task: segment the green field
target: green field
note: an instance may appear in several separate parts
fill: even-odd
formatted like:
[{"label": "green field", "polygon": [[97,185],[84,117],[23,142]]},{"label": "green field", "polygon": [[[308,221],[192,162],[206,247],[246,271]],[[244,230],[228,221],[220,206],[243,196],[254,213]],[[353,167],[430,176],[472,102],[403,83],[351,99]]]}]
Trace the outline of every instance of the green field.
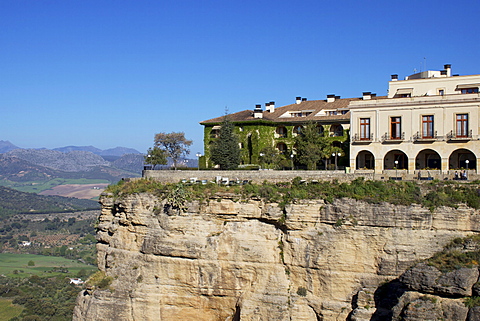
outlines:
[{"label": "green field", "polygon": [[45,190],[51,189],[56,186],[60,185],[73,184],[110,184],[109,180],[101,179],[87,179],[83,178],[79,179],[70,179],[57,178],[47,181],[38,181],[18,182],[14,182],[6,180],[0,180],[0,185],[18,190],[24,192],[39,193]]},{"label": "green field", "polygon": [[12,304],[12,299],[8,299],[0,298],[0,321],[7,321],[14,317],[19,316],[23,309],[24,308],[18,305]]},{"label": "green field", "polygon": [[[32,275],[45,276],[56,276],[75,277],[81,269],[89,272],[98,270],[95,266],[84,264],[78,261],[66,259],[61,257],[47,256],[28,254],[20,254],[0,253],[0,275],[3,275],[11,277],[28,277]],[[35,266],[29,266],[30,261],[34,262]]]}]

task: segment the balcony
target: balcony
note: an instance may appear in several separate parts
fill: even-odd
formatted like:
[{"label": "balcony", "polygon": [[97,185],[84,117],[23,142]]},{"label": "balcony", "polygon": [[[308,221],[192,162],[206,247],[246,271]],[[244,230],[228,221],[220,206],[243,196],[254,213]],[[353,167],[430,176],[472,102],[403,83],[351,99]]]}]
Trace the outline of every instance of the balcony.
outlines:
[{"label": "balcony", "polygon": [[413,141],[416,142],[432,142],[437,141],[441,139],[441,137],[437,136],[437,131],[434,132],[432,136],[430,136],[422,135],[422,133],[418,131],[413,136]]},{"label": "balcony", "polygon": [[447,140],[452,141],[468,141],[473,139],[472,132],[472,130],[471,130],[464,134],[466,135],[460,135],[455,131],[451,130],[447,135]]},{"label": "balcony", "polygon": [[390,136],[390,134],[389,133],[385,133],[381,138],[382,143],[400,143],[405,140],[405,132],[401,132],[403,133],[399,136]]},{"label": "balcony", "polygon": [[367,137],[362,137],[358,134],[355,134],[355,135],[351,137],[351,142],[355,144],[368,144],[372,142],[373,142],[373,133],[372,133]]}]

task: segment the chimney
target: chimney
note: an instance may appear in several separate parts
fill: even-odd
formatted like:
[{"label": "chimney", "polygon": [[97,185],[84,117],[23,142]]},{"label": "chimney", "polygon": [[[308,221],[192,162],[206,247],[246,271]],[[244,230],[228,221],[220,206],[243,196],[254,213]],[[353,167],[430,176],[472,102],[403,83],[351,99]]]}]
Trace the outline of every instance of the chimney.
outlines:
[{"label": "chimney", "polygon": [[371,98],[371,92],[363,92],[363,100],[370,100]]},{"label": "chimney", "polygon": [[334,102],[336,98],[335,94],[328,94],[327,97],[327,102]]},{"label": "chimney", "polygon": [[302,102],[307,101],[307,98],[302,98],[301,100]]},{"label": "chimney", "polygon": [[392,74],[391,77],[391,81],[397,81],[398,79],[398,74]]},{"label": "chimney", "polygon": [[255,107],[254,112],[253,114],[254,118],[263,118],[263,111],[261,107],[262,106],[257,104]]},{"label": "chimney", "polygon": [[447,72],[447,77],[451,77],[451,64],[446,64],[445,63],[444,68]]},{"label": "chimney", "polygon": [[296,104],[300,104],[301,102],[301,97],[296,97]]},{"label": "chimney", "polygon": [[274,112],[275,106],[275,102],[273,101],[270,102],[265,104],[266,108],[266,112],[267,111],[271,113]]},{"label": "chimney", "polygon": [[377,94],[376,93],[372,93],[371,96],[371,98],[375,98]]}]

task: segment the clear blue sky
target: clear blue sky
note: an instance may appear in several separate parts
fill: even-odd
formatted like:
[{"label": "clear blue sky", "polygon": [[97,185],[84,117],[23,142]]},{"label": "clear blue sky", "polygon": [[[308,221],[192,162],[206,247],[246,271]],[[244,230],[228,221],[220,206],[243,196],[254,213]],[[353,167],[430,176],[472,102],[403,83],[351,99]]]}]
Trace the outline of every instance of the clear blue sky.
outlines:
[{"label": "clear blue sky", "polygon": [[254,108],[255,104],[275,101],[277,106],[293,103],[296,96],[322,100],[331,93],[347,97],[359,97],[365,90],[385,95],[391,74],[397,73],[401,79],[417,70],[442,69],[444,64],[452,64],[453,74],[480,74],[480,43],[477,38],[480,27],[480,5],[479,1],[356,1],[208,0],[123,0],[119,1],[87,0],[0,0],[0,140],[8,140],[22,148],[52,148],[70,145],[92,145],[102,149],[120,146],[135,148],[142,152],[152,145],[154,134],[160,132],[184,131],[188,139],[194,140],[190,156],[203,151],[203,128],[200,121],[223,115],[226,107],[231,112]]}]

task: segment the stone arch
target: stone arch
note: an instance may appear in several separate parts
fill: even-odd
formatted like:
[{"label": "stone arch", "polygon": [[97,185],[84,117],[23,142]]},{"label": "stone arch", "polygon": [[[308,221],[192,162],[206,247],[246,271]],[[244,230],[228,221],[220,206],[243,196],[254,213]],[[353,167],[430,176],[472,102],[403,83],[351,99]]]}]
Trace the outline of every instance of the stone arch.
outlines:
[{"label": "stone arch", "polygon": [[429,149],[424,149],[417,154],[415,161],[415,169],[417,170],[426,169],[430,169],[441,170],[441,156],[435,150]]},{"label": "stone arch", "polygon": [[287,130],[285,126],[278,126],[275,131],[276,137],[277,138],[286,138],[287,136]]},{"label": "stone arch", "polygon": [[339,141],[333,141],[332,143],[332,147],[341,148],[343,147],[343,143]]},{"label": "stone arch", "polygon": [[330,136],[333,137],[339,137],[343,136],[343,126],[340,124],[332,124],[330,128]]},{"label": "stone arch", "polygon": [[324,133],[324,128],[321,124],[317,124],[318,132],[318,134],[323,135]]},{"label": "stone arch", "polygon": [[286,153],[288,149],[286,144],[282,142],[281,142],[276,145],[277,150],[282,154],[285,154]]},{"label": "stone arch", "polygon": [[375,160],[374,156],[370,151],[366,150],[362,150],[357,154],[356,161],[356,169],[364,169],[362,168],[369,169],[374,169],[375,165]]},{"label": "stone arch", "polygon": [[303,126],[299,125],[295,125],[297,126],[294,126],[293,131],[293,136],[296,136],[301,134]]},{"label": "stone arch", "polygon": [[[397,149],[396,150],[392,150],[388,152],[385,156],[383,161],[384,165],[384,169],[388,170],[389,169],[404,169],[408,170],[408,158],[406,154],[402,151]],[[399,162],[396,165],[395,161]]]},{"label": "stone arch", "polygon": [[210,138],[218,138],[219,136],[219,132],[220,132],[218,128],[215,128],[211,130],[210,134]]},{"label": "stone arch", "polygon": [[449,168],[450,170],[459,169],[467,169],[476,170],[477,157],[476,156],[473,152],[467,149],[458,149],[454,151],[450,154],[449,161]]}]

